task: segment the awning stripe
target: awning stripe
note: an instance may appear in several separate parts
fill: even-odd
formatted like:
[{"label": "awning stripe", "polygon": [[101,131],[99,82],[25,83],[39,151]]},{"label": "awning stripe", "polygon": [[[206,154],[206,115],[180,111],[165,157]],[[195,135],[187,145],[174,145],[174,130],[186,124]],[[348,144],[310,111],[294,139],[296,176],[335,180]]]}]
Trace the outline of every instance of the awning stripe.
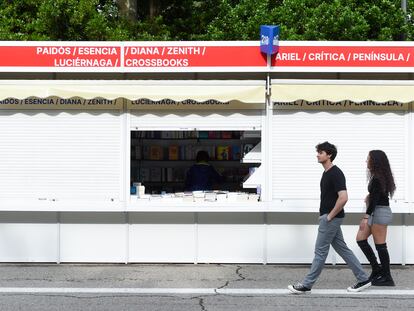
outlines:
[{"label": "awning stripe", "polygon": [[293,102],[298,100],[302,100],[310,102],[325,100],[333,102],[349,101],[356,102],[372,101],[377,102],[386,102],[393,101],[403,103],[407,103],[414,102],[414,83],[410,81],[392,81],[392,83],[388,81],[350,81],[336,80],[324,81],[320,80],[316,81],[289,81],[273,80],[271,88],[272,92],[272,102]]},{"label": "awning stripe", "polygon": [[249,83],[245,81],[197,81],[198,83],[190,81],[174,81],[168,84],[163,81],[152,81],[148,83],[144,83],[140,81],[126,81],[74,80],[32,81],[28,80],[20,81],[19,80],[13,81],[7,80],[5,81],[0,81],[0,100],[7,98],[11,98],[22,99],[32,97],[44,98],[53,97],[67,98],[78,97],[87,99],[98,98],[103,98],[111,100],[121,98],[129,100],[148,99],[155,101],[166,99],[177,101],[182,101],[190,99],[201,102],[213,99],[221,102],[236,101],[244,103],[265,103],[265,82],[259,83],[256,81]]}]

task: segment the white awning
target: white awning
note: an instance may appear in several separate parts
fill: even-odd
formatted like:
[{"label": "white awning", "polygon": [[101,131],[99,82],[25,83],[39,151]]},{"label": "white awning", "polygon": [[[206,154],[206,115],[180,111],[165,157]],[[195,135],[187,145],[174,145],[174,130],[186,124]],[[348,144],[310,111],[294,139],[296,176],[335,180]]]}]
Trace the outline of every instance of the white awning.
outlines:
[{"label": "white awning", "polygon": [[110,100],[122,98],[131,101],[141,99],[148,99],[154,101],[169,99],[175,101],[193,100],[201,102],[209,100],[214,100],[222,102],[237,101],[243,103],[265,103],[265,81],[212,81],[208,80],[188,81],[176,81],[172,80],[168,81],[159,81],[151,80],[145,81],[123,80],[13,80],[0,80],[0,101],[9,98],[23,99],[32,97],[43,98],[53,97],[66,98],[82,98],[86,99],[103,98]]},{"label": "white awning", "polygon": [[272,94],[271,98],[273,102],[292,102],[300,100],[311,102],[322,101],[338,102],[345,101],[357,102],[372,101],[380,103],[392,101],[403,103],[407,103],[414,102],[414,81],[395,81],[351,80],[272,80],[271,90]]}]

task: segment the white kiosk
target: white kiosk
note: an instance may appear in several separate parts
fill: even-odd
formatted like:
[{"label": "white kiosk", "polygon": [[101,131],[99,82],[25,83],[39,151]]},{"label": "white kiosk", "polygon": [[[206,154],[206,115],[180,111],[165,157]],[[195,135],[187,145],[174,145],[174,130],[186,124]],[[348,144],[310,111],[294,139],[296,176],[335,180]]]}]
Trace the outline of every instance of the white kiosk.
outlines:
[{"label": "white kiosk", "polygon": [[[345,208],[347,215],[344,231],[346,241],[363,262],[363,257],[354,241],[366,191],[365,158],[369,150],[378,148],[388,152],[398,189],[391,204],[396,217],[389,231],[389,243],[392,263],[414,264],[414,249],[406,239],[413,233],[413,181],[412,104],[414,100],[414,45],[409,43],[359,42],[280,42],[279,54],[268,61],[260,52],[257,42],[0,42],[0,231],[0,262],[121,262],[248,263],[307,263],[312,260],[316,226],[321,168],[315,160],[314,145],[327,139],[340,147],[337,163],[346,174],[350,199]],[[144,200],[131,193],[131,183],[140,181],[149,188],[150,182],[157,182],[169,189],[174,168],[187,168],[190,158],[185,154],[195,150],[204,136],[203,147],[216,152],[218,147],[249,146],[240,156],[213,163],[232,175],[232,181],[240,186],[239,193],[232,191],[221,200],[146,193]],[[183,152],[173,158],[168,152],[171,144]],[[327,262],[341,262],[333,251]],[[142,155],[153,146],[154,159]],[[157,158],[160,150],[164,150],[163,158]],[[146,172],[154,175],[142,180]]]}]

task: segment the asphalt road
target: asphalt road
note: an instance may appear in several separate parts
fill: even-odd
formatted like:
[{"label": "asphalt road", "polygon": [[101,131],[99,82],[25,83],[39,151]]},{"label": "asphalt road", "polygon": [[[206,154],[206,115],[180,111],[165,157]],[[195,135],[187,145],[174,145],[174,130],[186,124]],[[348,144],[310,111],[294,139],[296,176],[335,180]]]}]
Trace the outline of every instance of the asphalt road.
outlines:
[{"label": "asphalt road", "polygon": [[248,311],[261,310],[379,310],[383,309],[400,310],[414,310],[414,266],[393,266],[392,271],[397,287],[372,287],[361,293],[351,294],[346,292],[346,288],[355,282],[352,272],[343,265],[327,266],[310,294],[300,296],[289,294],[286,287],[289,283],[300,281],[308,270],[308,266],[274,265],[135,265],[22,265],[2,264],[0,268],[0,310],[143,310],[147,311],[160,310],[174,311],[199,310],[217,311],[222,310]]}]

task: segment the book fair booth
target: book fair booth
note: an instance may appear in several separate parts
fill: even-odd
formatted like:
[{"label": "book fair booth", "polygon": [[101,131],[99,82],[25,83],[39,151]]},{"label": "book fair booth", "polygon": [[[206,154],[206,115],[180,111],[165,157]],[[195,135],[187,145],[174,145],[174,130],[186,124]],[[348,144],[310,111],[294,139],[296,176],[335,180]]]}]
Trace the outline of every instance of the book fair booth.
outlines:
[{"label": "book fair booth", "polygon": [[[281,41],[278,53],[270,56],[261,53],[258,42],[8,42],[0,43],[0,262],[215,263],[310,263],[313,257],[319,205],[319,185],[322,169],[316,160],[315,145],[327,140],[337,145],[339,152],[335,162],[345,172],[349,197],[343,231],[348,244],[362,262],[366,259],[358,249],[355,238],[367,191],[365,159],[370,149],[383,149],[389,157],[398,189],[390,202],[395,217],[389,229],[389,247],[392,264],[414,264],[414,248],[408,238],[414,234],[414,170],[413,159],[414,44],[403,42],[337,42]],[[209,164],[223,177],[206,190],[188,190],[187,173],[201,150],[209,154]],[[331,249],[327,263],[342,263],[342,259]]]}]

